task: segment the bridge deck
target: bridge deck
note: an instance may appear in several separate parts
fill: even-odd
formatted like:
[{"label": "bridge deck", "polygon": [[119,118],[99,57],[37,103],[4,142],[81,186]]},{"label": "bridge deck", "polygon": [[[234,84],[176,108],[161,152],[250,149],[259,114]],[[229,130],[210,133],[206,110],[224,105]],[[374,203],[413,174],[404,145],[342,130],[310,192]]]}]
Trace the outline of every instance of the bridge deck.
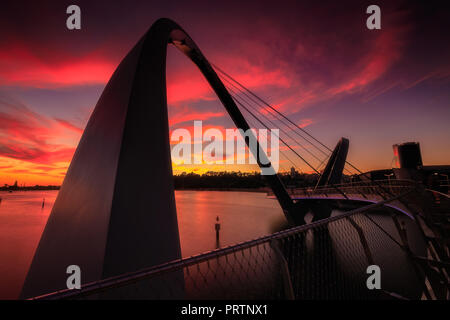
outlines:
[{"label": "bridge deck", "polygon": [[[293,200],[333,200],[356,201],[369,204],[372,203],[377,203],[386,199],[377,194],[371,194],[364,197],[360,194],[355,194],[347,193],[345,198],[343,194],[335,193],[333,194],[314,194],[309,196],[303,195],[291,195]],[[414,220],[414,214],[399,200],[394,200],[384,205],[387,207],[389,207],[405,214]]]}]

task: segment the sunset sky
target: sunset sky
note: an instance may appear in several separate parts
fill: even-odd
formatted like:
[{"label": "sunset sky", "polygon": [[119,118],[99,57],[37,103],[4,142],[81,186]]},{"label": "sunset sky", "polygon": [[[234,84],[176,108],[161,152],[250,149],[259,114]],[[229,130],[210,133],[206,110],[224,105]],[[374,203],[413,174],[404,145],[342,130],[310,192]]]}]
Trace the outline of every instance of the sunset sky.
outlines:
[{"label": "sunset sky", "polygon": [[[154,21],[162,17],[172,18],[189,33],[208,59],[272,104],[329,146],[334,146],[341,136],[350,139],[349,159],[363,170],[390,168],[393,159],[392,144],[419,140],[425,165],[450,163],[450,9],[432,1],[176,1],[11,1],[2,4],[0,12],[0,185],[7,184],[60,184],[89,117],[105,85],[118,64]],[[174,48],[168,50],[167,77],[169,112],[171,129],[193,127],[193,120],[202,120],[205,127],[234,128],[227,113],[194,65]],[[81,30],[67,30],[66,25],[66,7],[75,3],[81,7]],[[381,30],[367,30],[366,25],[366,7],[377,3],[381,9]],[[198,168],[200,172],[217,168],[205,165]]]}]

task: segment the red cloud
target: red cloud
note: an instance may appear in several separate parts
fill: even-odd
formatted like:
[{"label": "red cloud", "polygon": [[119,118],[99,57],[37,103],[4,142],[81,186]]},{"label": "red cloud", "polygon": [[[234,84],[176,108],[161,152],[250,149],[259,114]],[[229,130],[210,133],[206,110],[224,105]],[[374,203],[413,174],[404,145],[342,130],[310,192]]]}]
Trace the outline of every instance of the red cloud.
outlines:
[{"label": "red cloud", "polygon": [[50,164],[58,162],[70,162],[74,152],[75,152],[75,148],[65,147],[57,147],[57,149],[52,151],[50,147],[44,146],[41,148],[21,146],[22,145],[5,144],[0,142],[0,156],[13,158],[15,159],[27,161],[35,163],[45,163]]},{"label": "red cloud", "polygon": [[209,86],[209,85],[198,70],[192,66],[186,66],[183,68],[177,68],[168,66],[167,75],[167,99],[169,104],[179,104],[177,103],[193,100],[208,100],[212,98],[214,94],[213,90]]},{"label": "red cloud", "polygon": [[172,126],[181,123],[191,121],[195,121],[199,120],[203,121],[207,120],[211,118],[221,117],[225,115],[225,113],[223,112],[193,112],[188,110],[190,109],[186,108],[183,111],[176,114],[170,117],[169,122],[169,126]]},{"label": "red cloud", "polygon": [[77,59],[56,64],[50,63],[34,55],[32,50],[21,44],[14,43],[0,51],[0,84],[6,85],[27,86],[43,88],[90,84],[102,84],[106,83],[112,74],[116,66],[116,62],[112,62],[99,57],[95,54],[88,55]]},{"label": "red cloud", "polygon": [[359,63],[361,71],[343,83],[327,91],[333,95],[345,92],[352,92],[361,88],[381,77],[393,64],[400,57],[403,41],[401,34],[401,30],[393,31],[389,32],[384,32],[377,38],[367,56],[363,57],[362,61]]}]

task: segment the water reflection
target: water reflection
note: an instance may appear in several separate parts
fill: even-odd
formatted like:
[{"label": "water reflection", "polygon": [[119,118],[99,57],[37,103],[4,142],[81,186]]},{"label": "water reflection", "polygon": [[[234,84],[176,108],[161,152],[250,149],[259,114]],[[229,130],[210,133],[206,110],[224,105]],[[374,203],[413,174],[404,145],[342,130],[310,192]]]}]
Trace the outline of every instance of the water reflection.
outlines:
[{"label": "water reflection", "polygon": [[[368,294],[365,285],[367,261],[357,230],[344,218],[297,235],[280,244],[281,251],[288,264],[295,297],[303,299],[325,298],[334,299],[350,295],[362,297]],[[278,203],[261,193],[205,191],[177,191],[175,195],[183,258],[189,256],[262,236],[273,232],[274,221],[283,221],[284,217]],[[57,194],[55,190],[26,192],[0,193],[2,199],[0,210],[0,299],[17,298],[25,276]],[[255,297],[268,292],[277,291],[280,257],[266,244],[261,252],[252,247],[238,254],[239,260],[234,254],[198,265],[185,271],[186,291],[190,297],[209,297],[215,292],[248,286],[247,295]],[[402,294],[407,297],[416,298],[420,293],[420,284],[403,251],[365,216],[354,216],[355,222],[363,228],[374,260],[383,270],[383,285],[386,290]],[[400,218],[407,226],[411,249],[423,256],[425,252],[424,244],[410,217],[404,216]],[[384,211],[375,211],[368,214],[384,230],[397,238],[390,216]],[[216,227],[218,215],[220,223],[220,238],[217,237]],[[311,221],[312,217],[308,215],[305,220]],[[200,284],[204,289],[197,290]],[[340,212],[335,210],[333,215]],[[266,279],[277,280],[272,282]]]},{"label": "water reflection", "polygon": [[[186,257],[262,236],[272,232],[271,227],[275,221],[284,219],[283,214],[276,200],[268,199],[264,193],[238,192],[201,191],[175,191],[181,244],[183,257]],[[54,202],[58,191],[28,191],[26,192],[0,192],[0,268],[0,299],[16,298],[19,294],[23,282]],[[217,215],[219,216],[221,228],[219,241],[217,241],[215,227]]]}]

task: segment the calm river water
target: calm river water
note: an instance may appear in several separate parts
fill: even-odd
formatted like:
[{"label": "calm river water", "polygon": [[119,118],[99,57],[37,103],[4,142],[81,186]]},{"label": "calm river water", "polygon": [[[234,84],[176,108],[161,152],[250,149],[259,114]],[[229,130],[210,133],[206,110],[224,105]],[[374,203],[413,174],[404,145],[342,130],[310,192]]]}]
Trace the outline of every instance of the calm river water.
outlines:
[{"label": "calm river water", "polygon": [[[226,246],[265,235],[271,232],[284,221],[284,216],[276,200],[267,198],[265,193],[209,191],[176,191],[176,200],[182,251],[184,257],[215,249],[216,245],[215,232],[215,218],[219,215],[221,225],[220,240],[220,246]],[[18,297],[19,293],[36,248],[57,194],[57,191],[27,191],[25,192],[0,192],[1,201],[0,206],[0,299],[13,299]]]},{"label": "calm river water", "polygon": [[[264,193],[215,191],[176,191],[176,200],[183,258],[214,249],[217,247],[215,235],[215,220],[219,215],[221,225],[220,242],[221,247],[256,238],[279,230],[285,221],[282,211],[275,199],[268,198]],[[58,191],[29,191],[27,192],[0,192],[1,201],[0,206],[0,299],[13,299],[18,297],[27,272]],[[365,290],[367,259],[360,236],[353,226],[346,220],[340,220],[327,226],[326,233],[317,231],[309,232],[305,240],[303,249],[298,251],[299,256],[307,257],[306,262],[297,266],[313,268],[308,272],[298,272],[303,276],[312,280],[321,272],[326,272],[318,279],[323,282],[325,275],[333,275],[332,270],[336,270],[336,277],[344,277]],[[383,286],[386,290],[414,299],[420,297],[422,279],[418,278],[410,261],[400,245],[396,245],[400,240],[389,212],[379,209],[367,213],[372,218],[358,216],[352,217],[363,230],[370,254],[383,271]],[[408,242],[412,250],[422,257],[426,254],[424,243],[413,220],[402,213],[399,217],[406,225]],[[342,211],[334,210],[333,215],[342,213]]]}]

